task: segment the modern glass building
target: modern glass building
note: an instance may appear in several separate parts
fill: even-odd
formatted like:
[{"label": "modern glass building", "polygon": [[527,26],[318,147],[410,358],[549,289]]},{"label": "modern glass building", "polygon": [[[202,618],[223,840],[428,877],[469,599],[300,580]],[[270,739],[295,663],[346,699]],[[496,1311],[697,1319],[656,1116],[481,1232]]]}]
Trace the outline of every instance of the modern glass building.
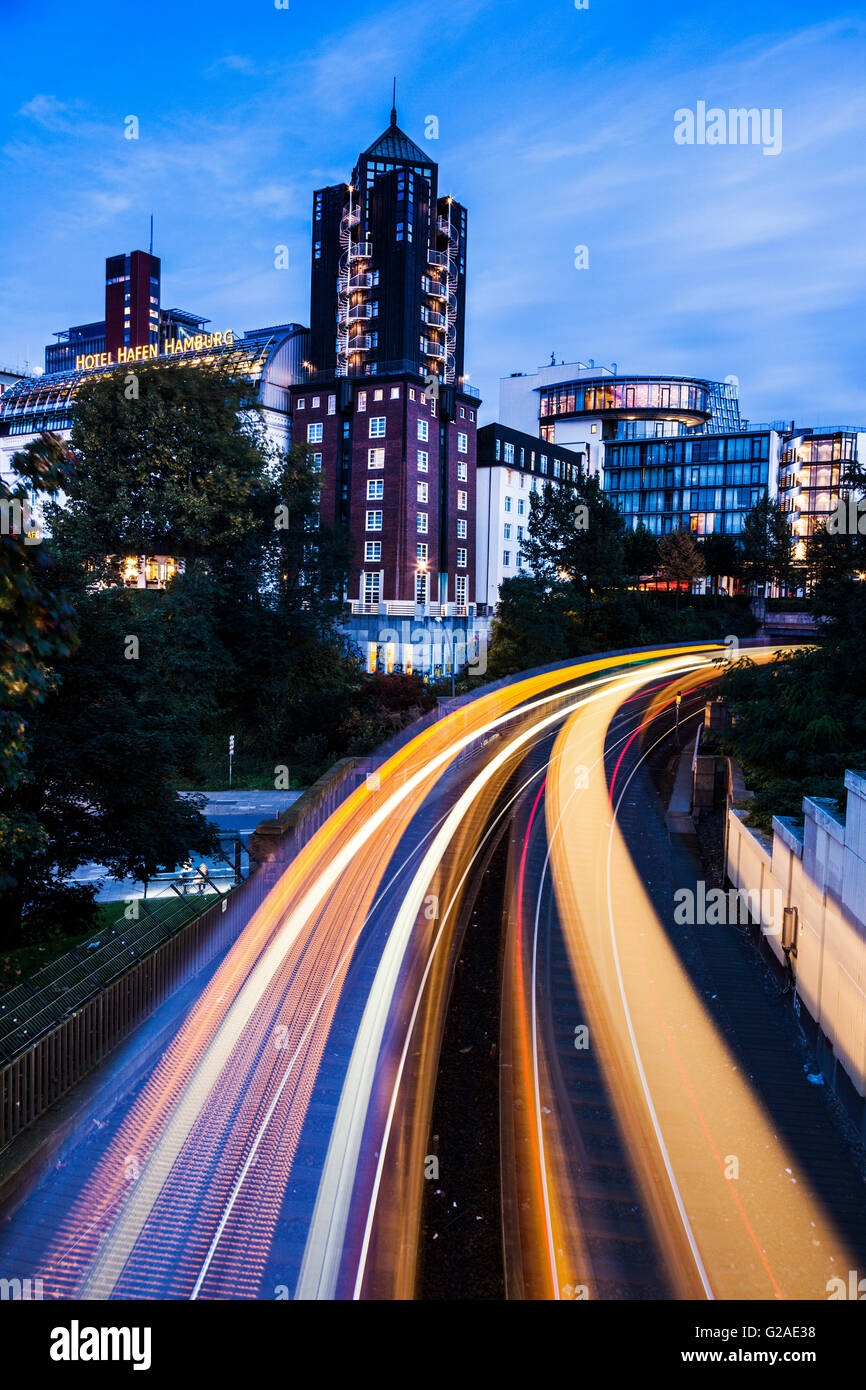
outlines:
[{"label": "modern glass building", "polygon": [[799,431],[784,441],[779,458],[778,486],[780,502],[789,517],[792,530],[799,543],[797,549],[798,557],[804,553],[804,543],[819,523],[826,524],[836,508],[849,470],[861,459],[866,458],[866,432],[863,427],[842,426]]}]

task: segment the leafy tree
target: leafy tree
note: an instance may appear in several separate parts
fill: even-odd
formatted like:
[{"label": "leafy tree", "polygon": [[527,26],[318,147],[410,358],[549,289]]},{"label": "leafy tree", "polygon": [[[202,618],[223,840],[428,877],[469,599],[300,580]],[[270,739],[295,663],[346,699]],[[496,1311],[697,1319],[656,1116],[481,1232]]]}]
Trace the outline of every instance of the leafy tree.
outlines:
[{"label": "leafy tree", "polygon": [[703,537],[699,544],[703,560],[703,572],[710,578],[716,601],[723,577],[739,578],[741,574],[742,560],[740,548],[733,535],[717,532],[711,532]]},{"label": "leafy tree", "polygon": [[494,678],[565,659],[570,653],[570,625],[568,615],[573,598],[567,586],[561,583],[552,585],[531,574],[506,578],[501,587],[493,624],[487,671]]},{"label": "leafy tree", "polygon": [[637,527],[626,529],[624,540],[624,559],[627,576],[633,582],[637,583],[644,574],[655,574],[659,564],[658,545],[657,539],[642,522]]},{"label": "leafy tree", "polygon": [[792,580],[794,573],[794,540],[787,517],[778,500],[767,495],[762,497],[745,516],[741,535],[742,565],[743,576],[751,585],[767,587],[772,582],[784,587]]},{"label": "leafy tree", "polygon": [[658,547],[661,570],[665,577],[676,584],[675,610],[678,611],[679,605],[680,584],[684,582],[690,585],[693,580],[705,572],[702,555],[691,533],[681,529],[666,534],[660,539]]},{"label": "leafy tree", "polygon": [[565,582],[581,602],[585,627],[589,626],[596,601],[603,593],[622,588],[625,581],[625,527],[622,515],[612,501],[605,496],[597,476],[581,474],[575,486],[556,488],[549,484],[542,491],[531,495],[527,535],[523,548],[529,570],[549,584]]}]

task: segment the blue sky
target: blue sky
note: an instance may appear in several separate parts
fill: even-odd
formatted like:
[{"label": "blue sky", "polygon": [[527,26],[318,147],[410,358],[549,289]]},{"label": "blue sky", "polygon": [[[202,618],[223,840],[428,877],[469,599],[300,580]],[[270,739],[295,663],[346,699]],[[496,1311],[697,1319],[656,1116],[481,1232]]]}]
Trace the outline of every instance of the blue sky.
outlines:
[{"label": "blue sky", "polygon": [[[349,177],[355,157],[388,123],[392,74],[397,74],[399,123],[423,146],[426,116],[439,117],[439,139],[428,143],[440,166],[440,186],[470,208],[467,371],[486,399],[482,420],[496,416],[499,376],[558,359],[618,363],[619,370],[738,377],[743,411],[753,419],[852,424],[866,422],[863,339],[866,302],[866,90],[863,79],[866,20],[856,9],[786,0],[732,0],[710,5],[594,0],[582,11],[570,0],[431,0],[378,4],[293,0],[281,11],[269,0],[151,0],[147,6],[61,0],[0,1],[5,54],[0,155],[3,216],[0,228],[0,365],[41,364],[43,345],[62,327],[102,317],[103,257],[147,244],[149,214],[155,213],[155,248],[163,259],[163,305],[191,309],[237,331],[287,320],[308,321],[311,190]],[[757,146],[679,146],[673,141],[674,111],[698,104],[783,110],[782,151],[769,157]],[[290,246],[289,270],[274,268],[274,247]],[[140,139],[124,140],[124,118],[138,116]],[[574,269],[575,246],[589,247],[589,269]]]}]

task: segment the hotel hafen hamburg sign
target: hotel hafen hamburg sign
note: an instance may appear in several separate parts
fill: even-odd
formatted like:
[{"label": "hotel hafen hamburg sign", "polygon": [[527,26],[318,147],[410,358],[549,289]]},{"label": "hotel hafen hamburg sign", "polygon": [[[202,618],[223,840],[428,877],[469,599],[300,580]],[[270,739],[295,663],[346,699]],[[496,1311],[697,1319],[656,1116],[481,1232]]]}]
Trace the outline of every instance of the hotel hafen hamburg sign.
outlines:
[{"label": "hotel hafen hamburg sign", "polygon": [[231,347],[235,344],[233,330],[208,334],[197,334],[181,339],[168,339],[162,350],[155,344],[118,349],[117,354],[106,352],[75,356],[75,370],[87,370],[139,361],[153,360],[161,357],[185,354],[224,346]]}]

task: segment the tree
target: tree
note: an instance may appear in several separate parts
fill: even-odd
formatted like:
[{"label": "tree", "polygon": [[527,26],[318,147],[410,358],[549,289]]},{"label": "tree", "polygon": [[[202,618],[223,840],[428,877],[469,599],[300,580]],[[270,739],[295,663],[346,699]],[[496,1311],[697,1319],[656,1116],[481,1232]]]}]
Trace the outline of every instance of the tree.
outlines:
[{"label": "tree", "polygon": [[626,574],[631,582],[638,583],[643,575],[655,573],[658,567],[659,560],[657,539],[642,522],[635,527],[626,530],[624,540],[624,559]]},{"label": "tree", "polygon": [[712,532],[702,538],[699,545],[703,560],[703,572],[710,578],[717,605],[719,589],[723,577],[738,578],[741,572],[742,560],[740,548],[734,536],[726,533]]},{"label": "tree", "polygon": [[765,588],[772,582],[782,586],[789,584],[794,572],[794,540],[787,517],[778,499],[765,495],[753,506],[744,519],[741,541],[743,576],[749,583]]},{"label": "tree", "polygon": [[675,608],[678,612],[679,602],[680,584],[684,582],[690,585],[693,580],[705,572],[703,559],[691,532],[681,529],[666,534],[660,539],[658,547],[661,571],[668,580],[676,583]]},{"label": "tree", "polygon": [[492,628],[488,667],[491,677],[495,678],[565,659],[570,654],[569,633],[569,588],[563,583],[550,584],[534,575],[519,575],[504,580],[501,586]]},{"label": "tree", "polygon": [[0,891],[14,882],[12,864],[40,848],[45,843],[45,831],[33,815],[11,816],[2,801],[13,793],[25,775],[31,741],[30,730],[31,713],[53,689],[52,663],[72,652],[77,642],[73,608],[58,581],[58,574],[29,509],[31,494],[39,494],[42,502],[67,485],[70,468],[70,453],[56,435],[44,434],[13,456],[12,463],[18,481],[10,487],[0,478],[0,740]]},{"label": "tree", "polygon": [[590,625],[594,603],[604,593],[621,589],[625,581],[625,525],[619,509],[604,494],[597,475],[580,474],[575,487],[546,485],[542,492],[531,495],[527,535],[523,547],[529,569],[549,584],[565,582],[582,602],[585,627]]}]

